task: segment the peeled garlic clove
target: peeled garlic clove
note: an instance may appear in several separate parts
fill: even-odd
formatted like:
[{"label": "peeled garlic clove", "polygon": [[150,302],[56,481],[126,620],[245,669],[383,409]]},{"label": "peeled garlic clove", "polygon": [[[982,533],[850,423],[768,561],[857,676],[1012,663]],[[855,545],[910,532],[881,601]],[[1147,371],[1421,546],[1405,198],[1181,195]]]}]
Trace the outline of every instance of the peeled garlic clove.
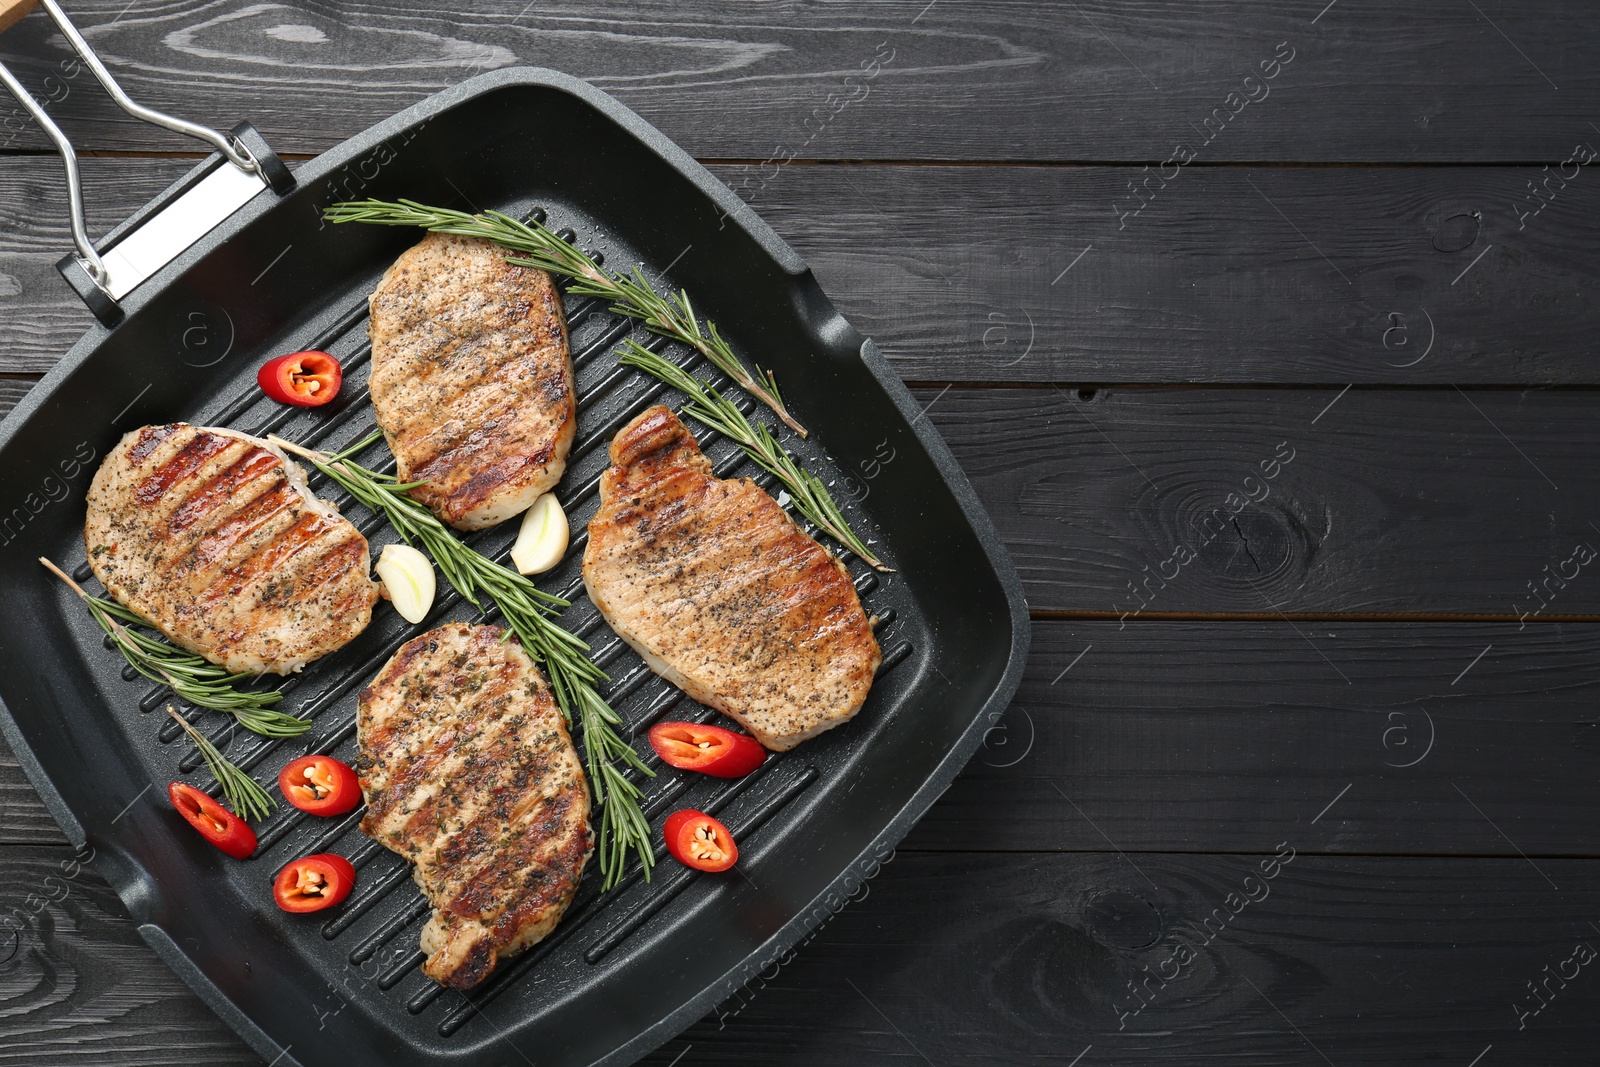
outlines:
[{"label": "peeled garlic clove", "polygon": [[396,543],[384,548],[375,567],[376,572],[397,612],[410,623],[420,623],[426,616],[434,601],[436,590],[436,580],[433,566],[425,554],[414,547]]},{"label": "peeled garlic clove", "polygon": [[537,499],[524,516],[516,542],[511,551],[511,558],[520,574],[527,575],[548,571],[560,563],[569,544],[569,526],[563,510],[554,493],[546,493]]}]

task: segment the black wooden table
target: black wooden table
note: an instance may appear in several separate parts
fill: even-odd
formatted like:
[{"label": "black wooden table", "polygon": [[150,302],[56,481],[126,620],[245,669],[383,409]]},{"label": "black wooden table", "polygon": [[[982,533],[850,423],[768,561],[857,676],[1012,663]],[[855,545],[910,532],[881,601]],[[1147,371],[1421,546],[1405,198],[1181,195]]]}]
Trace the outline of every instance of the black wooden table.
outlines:
[{"label": "black wooden table", "polygon": [[[1597,330],[1600,326],[1600,10],[1540,0],[1464,0],[1440,4],[912,0],[889,3],[597,2],[572,11],[536,0],[419,3],[73,0],[72,13],[140,100],[219,126],[249,116],[278,148],[301,160],[475,70],[524,63],[590,78],[705,160],[806,257],[844,313],[888,352],[966,468],[1022,571],[1034,617],[1034,651],[1021,694],[977,758],[875,878],[798,953],[647,1060],[662,1064],[1471,1064],[1594,1063],[1600,984],[1600,819],[1596,818],[1600,620]],[[0,907],[26,928],[0,955],[0,1062],[207,1065],[259,1062],[141,943],[114,894],[71,851],[9,755],[0,764]],[[51,265],[70,246],[59,163],[17,112],[0,132],[0,406],[8,410],[90,322]],[[103,232],[190,164],[175,142],[116,113],[36,16],[6,36],[3,53],[84,147],[93,231]]]}]

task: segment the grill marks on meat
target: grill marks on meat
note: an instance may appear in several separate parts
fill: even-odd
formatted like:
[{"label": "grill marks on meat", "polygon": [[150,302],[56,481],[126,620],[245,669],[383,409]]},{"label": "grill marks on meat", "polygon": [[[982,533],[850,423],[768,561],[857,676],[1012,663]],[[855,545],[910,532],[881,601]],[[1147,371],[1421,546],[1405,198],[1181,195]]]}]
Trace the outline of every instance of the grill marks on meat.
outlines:
[{"label": "grill marks on meat", "polygon": [[372,371],[370,385],[376,417],[395,456],[402,481],[426,481],[411,493],[449,524],[465,531],[491,526],[521,512],[560,480],[576,431],[575,379],[560,296],[548,272],[506,264],[506,250],[487,241],[432,233],[400,257],[383,278],[371,299]]},{"label": "grill marks on meat", "polygon": [[117,600],[151,622],[176,644],[234,672],[287,674],[347,643],[367,627],[378,590],[368,575],[370,561],[367,540],[330,504],[316,499],[306,486],[303,471],[269,444],[235,431],[176,424],[140,428],[125,436],[102,463],[89,488],[85,540],[94,574]]},{"label": "grill marks on meat", "polygon": [[748,479],[718,480],[692,435],[666,407],[650,407],[617,434],[610,447],[612,464],[600,482],[601,505],[590,525],[582,572],[590,598],[618,634],[643,655],[650,667],[696,699],[735,718],[767,748],[781,751],[853,717],[864,701],[881,660],[878,646],[844,566],[796,525],[771,496]]},{"label": "grill marks on meat", "polygon": [[579,759],[543,676],[519,644],[499,627],[452,622],[403,645],[360,696],[357,729],[360,752],[357,768],[367,806],[361,830],[414,864],[413,876],[435,910],[421,935],[425,973],[448,987],[464,989],[480,983],[500,960],[535,944],[553,929],[573,897],[592,846],[588,790]]}]

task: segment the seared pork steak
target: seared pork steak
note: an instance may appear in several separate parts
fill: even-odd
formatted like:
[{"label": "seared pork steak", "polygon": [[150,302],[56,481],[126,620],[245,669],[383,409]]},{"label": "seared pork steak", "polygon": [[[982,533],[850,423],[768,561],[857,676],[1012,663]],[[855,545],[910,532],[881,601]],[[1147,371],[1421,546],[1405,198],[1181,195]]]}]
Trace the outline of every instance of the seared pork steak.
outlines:
[{"label": "seared pork steak", "polygon": [[378,589],[369,577],[369,548],[364,536],[331,505],[309,492],[302,469],[270,444],[235,431],[176,423],[133,430],[108,454],[90,485],[85,533],[89,561],[98,580],[119,602],[150,621],[175,643],[235,672],[287,674],[347,643],[367,627]]},{"label": "seared pork steak", "polygon": [[575,893],[592,846],[587,785],[578,756],[544,678],[514,637],[504,641],[501,627],[451,623],[419,636],[402,647],[360,695],[357,728],[360,754],[357,769],[367,807],[361,830],[414,864],[413,876],[435,911],[421,934],[425,973],[448,987],[466,989],[482,981],[497,963],[539,941],[554,928]]},{"label": "seared pork steak", "polygon": [[574,375],[560,296],[548,272],[507,264],[505,249],[486,241],[432,233],[396,260],[371,297],[372,366],[370,387],[376,418],[396,459],[401,480],[426,482],[411,492],[448,524],[464,530],[484,529],[522,512],[561,479],[576,429]]},{"label": "seared pork steak", "polygon": [[610,446],[611,467],[601,476],[599,509],[590,524],[582,574],[590,598],[616,632],[641,653],[651,668],[697,700],[732,716],[767,748],[781,751],[852,718],[864,702],[882,656],[844,565],[796,525],[771,496],[749,479],[718,479],[690,433],[669,409],[655,405],[619,432]]}]

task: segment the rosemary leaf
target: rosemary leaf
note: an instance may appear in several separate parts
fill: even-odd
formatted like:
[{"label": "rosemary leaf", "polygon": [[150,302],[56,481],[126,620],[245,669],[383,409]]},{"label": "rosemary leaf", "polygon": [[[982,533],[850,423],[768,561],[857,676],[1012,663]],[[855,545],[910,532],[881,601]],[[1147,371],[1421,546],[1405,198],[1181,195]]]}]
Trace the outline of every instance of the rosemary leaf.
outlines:
[{"label": "rosemary leaf", "polygon": [[168,705],[166,710],[188,735],[199,751],[235,813],[246,818],[258,820],[265,818],[274,807],[274,803],[262,787],[237,766],[225,758],[207,738]]},{"label": "rosemary leaf", "polygon": [[305,459],[375,514],[382,514],[407,543],[420,543],[459,594],[479,609],[485,596],[496,604],[524,649],[544,668],[557,704],[569,724],[576,724],[582,738],[586,768],[600,818],[597,848],[603,889],[610,889],[621,879],[629,852],[637,855],[648,880],[654,860],[651,832],[640,806],[641,792],[625,773],[630,769],[654,776],[629,742],[618,734],[623,719],[600,697],[597,688],[608,676],[588,658],[589,645],[557,624],[554,616],[569,605],[567,600],[539,590],[530,579],[496,562],[460,541],[432,512],[405,492],[415,486],[358,465],[353,458],[381,437],[376,432],[336,455],[307,449],[277,437],[268,438],[274,445]]},{"label": "rosemary leaf", "polygon": [[684,289],[664,297],[649,283],[636,265],[629,273],[606,273],[591,257],[536,221],[524,222],[495,211],[473,214],[402,200],[395,202],[369,200],[334,204],[324,212],[324,218],[334,223],[353,222],[395,226],[417,226],[431,231],[490,240],[520,254],[509,261],[539,268],[573,279],[573,292],[611,300],[613,312],[642,321],[649,330],[693,347],[764,404],[802,438],[808,431],[786,410],[772,374],[757,367],[752,375],[709,319],[703,328]]},{"label": "rosemary leaf", "polygon": [[78,594],[94,619],[129,664],[143,677],[166,686],[179,698],[193,705],[232,714],[246,730],[274,739],[298,736],[310,728],[312,722],[273,708],[283,694],[269,690],[240,690],[235,684],[255,678],[249,673],[231,673],[198,655],[179,648],[150,634],[151,623],[116,601],[92,597],[51,561],[41,556],[40,562]]},{"label": "rosemary leaf", "polygon": [[629,339],[620,347],[619,363],[641,370],[685,394],[691,402],[682,410],[693,418],[736,442],[752,460],[779,479],[788,491],[799,512],[871,566],[882,571],[890,570],[865,544],[851,528],[822,480],[803,468],[778,444],[764,423],[751,423],[735,404],[721,395],[714,387],[690,375],[685,369]]}]

